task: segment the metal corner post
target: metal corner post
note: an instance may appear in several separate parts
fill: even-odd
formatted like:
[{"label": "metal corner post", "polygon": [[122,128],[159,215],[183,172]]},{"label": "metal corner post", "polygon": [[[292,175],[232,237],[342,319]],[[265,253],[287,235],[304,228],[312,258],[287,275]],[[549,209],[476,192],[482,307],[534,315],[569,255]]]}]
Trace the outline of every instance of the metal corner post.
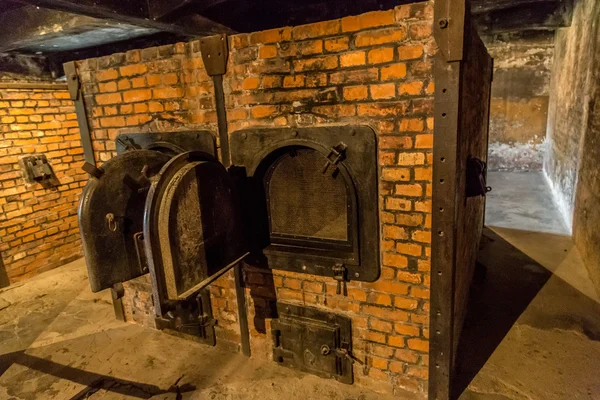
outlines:
[{"label": "metal corner post", "polygon": [[434,35],[440,50],[435,59],[434,139],[433,154],[432,235],[430,309],[430,357],[428,398],[432,400],[450,400],[454,359],[454,303],[456,260],[457,180],[457,154],[460,107],[462,61],[464,57],[464,44],[466,9],[465,0],[436,0],[434,8]]}]

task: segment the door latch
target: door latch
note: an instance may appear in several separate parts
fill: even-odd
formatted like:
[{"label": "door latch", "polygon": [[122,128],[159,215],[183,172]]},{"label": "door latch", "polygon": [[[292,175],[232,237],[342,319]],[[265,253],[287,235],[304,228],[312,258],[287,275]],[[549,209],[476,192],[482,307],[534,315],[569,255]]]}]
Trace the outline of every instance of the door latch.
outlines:
[{"label": "door latch", "polygon": [[338,356],[345,358],[353,364],[356,362],[361,365],[365,364],[360,360],[351,354],[348,349],[344,348],[345,347],[332,349],[327,344],[321,345],[321,355],[326,356],[333,353]]},{"label": "door latch", "polygon": [[347,288],[346,284],[347,280],[347,268],[342,264],[336,264],[332,269],[334,278],[337,282],[336,293],[338,295],[342,293],[342,284],[343,286],[343,295],[347,297]]},{"label": "door latch", "polygon": [[[345,143],[341,142],[335,146],[331,148],[330,152],[327,157],[328,160],[325,165],[322,172],[324,175],[328,170],[331,165],[332,166],[337,167],[338,164],[345,159],[346,152],[347,146]],[[335,174],[335,169],[334,172]]]}]

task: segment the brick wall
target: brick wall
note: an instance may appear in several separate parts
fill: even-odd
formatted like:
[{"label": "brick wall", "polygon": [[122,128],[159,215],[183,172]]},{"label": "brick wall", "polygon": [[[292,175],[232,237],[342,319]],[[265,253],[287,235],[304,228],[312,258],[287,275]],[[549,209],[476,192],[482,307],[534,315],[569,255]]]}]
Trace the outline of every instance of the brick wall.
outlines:
[{"label": "brick wall", "polygon": [[[318,307],[351,316],[353,322],[355,355],[366,362],[365,368],[356,365],[355,377],[358,382],[385,391],[400,393],[404,390],[425,394],[427,388],[428,368],[431,175],[433,128],[433,58],[436,48],[432,35],[433,6],[429,1],[337,20],[229,37],[230,52],[228,69],[224,81],[230,133],[246,127],[312,126],[331,124],[363,124],[371,126],[378,135],[380,175],[381,277],[376,283],[349,283],[348,298],[335,294],[336,286],[332,279],[281,271],[267,271],[249,266],[245,268],[253,356],[270,358],[269,309],[274,299]],[[141,50],[78,62],[78,69],[82,79],[95,148],[99,159],[106,160],[115,155],[114,139],[118,133],[184,130],[199,128],[217,131],[212,82],[205,73],[197,42]],[[217,341],[239,347],[240,339],[233,276],[230,272],[210,286],[214,315],[218,320]]]},{"label": "brick wall", "polygon": [[[79,170],[83,159],[74,107],[66,90],[34,90],[0,89],[0,208],[0,251],[6,272],[11,283],[59,266],[82,256],[76,215],[79,196],[87,176]],[[21,157],[34,154],[45,154],[58,180],[58,185],[51,188],[43,188],[40,184],[28,185],[22,178],[18,163]]]}]

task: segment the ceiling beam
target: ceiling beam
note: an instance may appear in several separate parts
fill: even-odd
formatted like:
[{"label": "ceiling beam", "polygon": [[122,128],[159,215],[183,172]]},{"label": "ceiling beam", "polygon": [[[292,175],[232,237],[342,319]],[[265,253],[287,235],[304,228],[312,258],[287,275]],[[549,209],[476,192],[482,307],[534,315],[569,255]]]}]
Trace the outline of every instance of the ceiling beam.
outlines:
[{"label": "ceiling beam", "polygon": [[188,15],[184,17],[168,21],[162,21],[158,19],[153,19],[150,14],[147,1],[143,0],[18,0],[21,2],[40,7],[58,10],[97,18],[106,19],[143,27],[151,28],[180,35],[195,37],[211,35],[219,33],[234,33],[230,28],[197,14],[192,18]]},{"label": "ceiling beam", "polygon": [[22,48],[37,44],[82,28],[83,27],[101,22],[98,19],[55,10],[39,9],[33,6],[25,6],[20,8],[0,14],[0,26],[2,26],[0,33],[0,52],[4,52],[15,49]]},{"label": "ceiling beam", "polygon": [[556,4],[561,3],[561,0],[471,0],[471,9],[473,14],[477,14],[488,13],[494,11],[523,6],[528,5],[532,5],[544,3],[552,3]]},{"label": "ceiling beam", "polygon": [[523,31],[542,30],[556,30],[557,28],[570,26],[572,18],[572,9],[569,5],[562,2],[535,2],[522,4],[518,6],[481,13],[475,14],[474,19],[480,33],[485,35]]}]

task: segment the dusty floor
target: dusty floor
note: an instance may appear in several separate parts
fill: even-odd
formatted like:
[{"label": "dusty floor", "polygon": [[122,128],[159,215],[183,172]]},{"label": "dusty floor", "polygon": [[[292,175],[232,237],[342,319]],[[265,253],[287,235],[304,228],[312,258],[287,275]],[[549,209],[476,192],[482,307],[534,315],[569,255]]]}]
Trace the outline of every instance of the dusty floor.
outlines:
[{"label": "dusty floor", "polygon": [[[92,294],[89,289],[84,266],[81,260],[22,283],[0,290],[0,399],[283,399],[387,399],[373,392],[300,373],[269,363],[260,362],[133,325],[115,321],[108,293]],[[459,352],[458,364],[461,371],[455,386],[462,400],[504,400],[511,399],[552,400],[600,399],[600,302],[590,286],[585,269],[569,237],[561,233],[555,210],[547,208],[538,228],[533,222],[541,212],[539,207],[526,208],[517,195],[531,190],[530,176],[520,179],[523,186],[508,184],[500,191],[497,185],[488,202],[488,224],[493,226],[486,230],[480,260],[488,273],[480,276],[473,290],[471,308]],[[510,212],[511,223],[502,227],[503,218],[492,219]]]},{"label": "dusty floor", "polygon": [[479,262],[486,267],[485,278],[482,273],[472,291],[471,306],[459,350],[459,364],[461,371],[457,385],[459,391],[469,384],[461,397],[462,400],[490,399],[494,400],[517,399],[553,400],[600,399],[600,301],[589,280],[587,272],[554,204],[548,201],[551,195],[540,173],[492,172],[488,181],[495,188],[488,196],[485,231]]},{"label": "dusty floor", "polygon": [[386,397],[360,388],[299,373],[272,363],[264,363],[131,324],[115,321],[109,293],[92,294],[89,289],[83,260],[80,260],[18,285],[0,290],[0,399],[229,399],[345,399],[385,399]]}]

